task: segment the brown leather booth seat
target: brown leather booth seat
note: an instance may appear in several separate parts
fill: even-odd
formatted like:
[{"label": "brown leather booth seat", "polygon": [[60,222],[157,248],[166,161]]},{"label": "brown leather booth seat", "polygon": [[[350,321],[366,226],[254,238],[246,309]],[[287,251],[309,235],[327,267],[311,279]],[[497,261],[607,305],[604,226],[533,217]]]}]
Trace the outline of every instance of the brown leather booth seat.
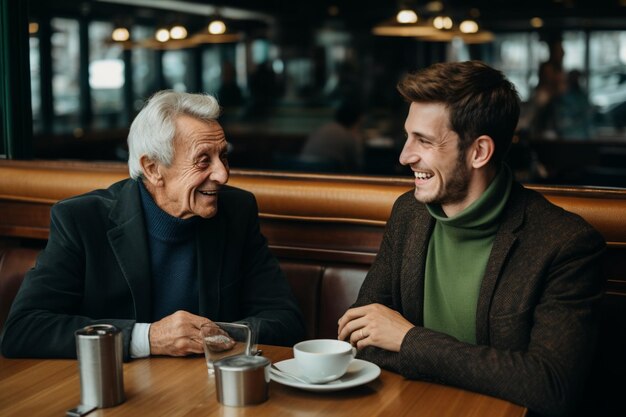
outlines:
[{"label": "brown leather booth seat", "polygon": [[26,248],[12,247],[0,248],[0,330],[5,321],[14,298],[22,282],[25,273],[34,266],[39,250]]},{"label": "brown leather booth seat", "polygon": [[299,303],[307,326],[306,333],[306,338],[337,338],[337,320],[356,299],[358,292],[367,272],[367,268],[342,265],[328,265],[324,266],[290,261],[282,261],[281,266]]},{"label": "brown leather booth seat", "polygon": [[[230,184],[253,192],[259,204],[262,231],[267,238],[271,249],[278,258],[303,312],[307,327],[307,338],[322,337],[336,338],[337,320],[355,299],[362,282],[378,250],[386,222],[394,202],[399,195],[413,187],[411,179],[272,173],[233,170]],[[107,163],[97,164],[91,163],[0,161],[0,302],[0,327],[4,321],[7,311],[25,271],[33,265],[38,250],[44,246],[49,233],[49,213],[51,205],[60,199],[107,186],[128,176],[125,164]],[[589,387],[589,408],[581,408],[582,415],[611,415],[625,388],[626,357],[626,190],[555,187],[533,187],[554,203],[583,217],[601,232],[607,243],[607,250],[603,260],[606,279],[606,291],[601,314],[602,327],[600,344],[595,362],[594,375]]]},{"label": "brown leather booth seat", "polygon": [[[394,180],[382,180],[372,181],[355,177],[342,177],[258,174],[253,172],[234,172],[230,184],[254,192],[259,203],[262,231],[267,237],[271,248],[278,258],[304,313],[307,329],[307,337],[336,337],[338,319],[356,298],[359,288],[378,249],[385,223],[393,203],[399,194],[409,188],[405,183]],[[122,164],[92,164],[45,161],[36,162],[2,161],[0,165],[0,247],[4,236],[11,238],[11,246],[20,245],[20,240],[43,247],[49,231],[49,211],[52,204],[63,198],[104,187],[127,176],[126,166]],[[28,267],[14,273],[23,275]]]},{"label": "brown leather booth seat", "polygon": [[[282,261],[281,266],[300,305],[307,326],[306,333],[306,338],[337,338],[337,320],[355,300],[362,282],[367,272],[367,267],[353,267],[337,265],[325,266],[287,261]],[[6,320],[10,307],[27,271],[34,266],[39,250],[31,248],[7,247],[0,249],[0,330]]]},{"label": "brown leather booth seat", "polygon": [[[271,173],[248,171],[234,171],[229,184],[254,192],[258,200],[262,230],[279,260],[305,315],[308,337],[334,337],[337,319],[355,299],[362,281],[378,250],[385,224],[396,197],[413,187],[410,179]],[[20,277],[34,262],[37,249],[18,249],[23,245],[42,249],[48,236],[50,206],[60,199],[107,186],[128,176],[126,164],[41,161],[0,161],[0,248],[4,248],[0,272],[3,301],[0,316],[2,321]],[[607,280],[607,314],[625,328],[622,318],[626,308],[626,191],[622,190],[551,187],[535,187],[554,203],[583,216],[603,234],[609,246],[604,261]]]}]

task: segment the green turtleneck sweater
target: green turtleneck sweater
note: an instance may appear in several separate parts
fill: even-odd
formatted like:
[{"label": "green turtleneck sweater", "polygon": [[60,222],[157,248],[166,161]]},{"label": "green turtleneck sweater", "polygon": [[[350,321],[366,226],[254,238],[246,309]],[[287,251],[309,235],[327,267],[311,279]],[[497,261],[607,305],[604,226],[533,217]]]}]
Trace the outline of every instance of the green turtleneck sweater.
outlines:
[{"label": "green turtleneck sweater", "polygon": [[508,199],[512,183],[512,175],[508,167],[503,166],[486,190],[475,202],[453,217],[447,217],[439,204],[427,205],[428,212],[437,220],[429,242],[425,271],[424,327],[448,334],[462,341],[476,344],[476,314],[479,291],[493,243],[500,221],[500,216]]}]

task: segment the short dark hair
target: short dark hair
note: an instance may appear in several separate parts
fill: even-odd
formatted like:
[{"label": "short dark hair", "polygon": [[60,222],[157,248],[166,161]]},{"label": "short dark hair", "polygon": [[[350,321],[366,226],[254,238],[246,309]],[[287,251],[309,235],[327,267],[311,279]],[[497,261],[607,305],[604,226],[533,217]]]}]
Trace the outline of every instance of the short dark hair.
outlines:
[{"label": "short dark hair", "polygon": [[463,153],[475,139],[482,135],[488,135],[494,140],[495,148],[492,159],[493,163],[500,163],[508,150],[518,122],[520,111],[520,99],[514,85],[499,71],[479,61],[465,61],[467,62],[438,63],[404,77],[397,86],[399,93],[409,102],[430,102],[443,104],[449,109],[450,121],[450,128],[459,135],[459,149]]}]

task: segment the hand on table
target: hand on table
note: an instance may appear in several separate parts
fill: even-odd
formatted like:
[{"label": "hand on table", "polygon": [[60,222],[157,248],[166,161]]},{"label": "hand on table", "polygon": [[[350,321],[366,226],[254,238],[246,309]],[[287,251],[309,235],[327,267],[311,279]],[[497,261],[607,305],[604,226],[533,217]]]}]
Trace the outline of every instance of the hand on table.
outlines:
[{"label": "hand on table", "polygon": [[200,325],[211,322],[212,321],[204,317],[198,316],[185,311],[178,311],[160,320],[151,324],[149,332],[150,350],[151,355],[183,356],[194,353],[203,353],[203,348],[202,340],[200,336]]},{"label": "hand on table", "polygon": [[372,304],[350,309],[339,319],[338,326],[338,339],[343,340],[347,340],[359,349],[369,346],[375,346],[389,351],[398,352],[406,333],[415,326],[407,320],[398,312],[380,304]]}]

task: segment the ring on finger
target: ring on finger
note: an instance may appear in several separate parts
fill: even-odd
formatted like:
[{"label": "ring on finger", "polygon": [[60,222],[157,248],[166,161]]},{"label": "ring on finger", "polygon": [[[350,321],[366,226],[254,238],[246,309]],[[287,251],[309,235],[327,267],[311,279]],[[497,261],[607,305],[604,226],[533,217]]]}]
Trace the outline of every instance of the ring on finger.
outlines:
[{"label": "ring on finger", "polygon": [[365,338],[362,327],[360,330],[360,339],[364,339]]}]

